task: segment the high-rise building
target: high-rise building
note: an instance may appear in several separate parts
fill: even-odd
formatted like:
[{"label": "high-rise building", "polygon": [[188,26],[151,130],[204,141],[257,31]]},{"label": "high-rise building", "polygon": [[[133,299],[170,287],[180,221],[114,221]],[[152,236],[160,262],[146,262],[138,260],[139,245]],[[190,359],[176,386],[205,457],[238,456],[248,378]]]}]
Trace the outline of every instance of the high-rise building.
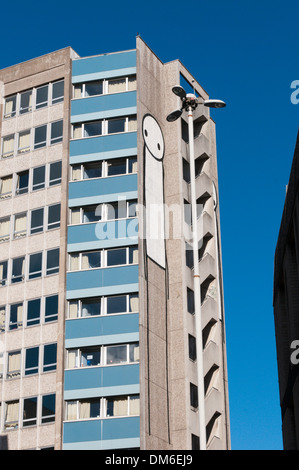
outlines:
[{"label": "high-rise building", "polygon": [[298,379],[299,369],[299,329],[298,316],[299,300],[298,296],[299,282],[299,217],[299,200],[298,196],[299,186],[299,135],[298,133],[295,149],[287,190],[275,254],[274,273],[274,295],[273,299],[277,356],[282,427],[283,446],[285,450],[299,450],[299,401],[298,389],[299,383]]},{"label": "high-rise building", "polygon": [[190,204],[190,173],[187,117],[183,115],[176,123],[166,122],[166,115],[179,104],[171,89],[180,82],[205,100],[208,94],[178,60],[163,64],[139,36],[135,50],[80,58],[70,47],[0,71],[1,115],[0,204],[0,429],[2,449],[162,449],[169,450],[200,448],[197,360],[203,356],[204,392],[204,411],[207,449],[230,449],[226,348],[221,255],[215,125],[206,107],[199,106],[194,113],[195,161],[198,220],[201,230],[199,257],[203,351],[198,351],[194,316],[193,259],[189,240],[192,227],[187,215]]}]

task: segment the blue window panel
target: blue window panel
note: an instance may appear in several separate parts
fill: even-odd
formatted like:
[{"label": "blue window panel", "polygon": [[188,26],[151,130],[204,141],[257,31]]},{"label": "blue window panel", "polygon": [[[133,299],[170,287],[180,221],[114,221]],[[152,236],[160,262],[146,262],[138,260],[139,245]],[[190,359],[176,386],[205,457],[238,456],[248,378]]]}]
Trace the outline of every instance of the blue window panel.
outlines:
[{"label": "blue window panel", "polygon": [[137,198],[138,195],[137,190],[137,174],[129,174],[131,175],[114,176],[116,177],[94,179],[72,182],[69,185],[69,207],[72,207],[90,204],[98,204],[103,202],[116,201],[120,198],[124,198],[127,200]]},{"label": "blue window panel", "polygon": [[67,273],[67,299],[71,299],[85,297],[91,297],[101,295],[112,295],[118,293],[126,293],[138,291],[138,265],[131,265],[118,267],[97,269],[91,270],[72,272]]},{"label": "blue window panel", "polygon": [[136,100],[136,91],[131,91],[131,92],[111,94],[112,95],[104,95],[96,96],[74,100],[71,103],[71,123],[84,122],[92,120],[107,119],[107,118],[132,115],[137,113]]},{"label": "blue window panel", "polygon": [[126,364],[128,365],[123,365],[99,367],[81,368],[65,371],[64,392],[64,398],[67,400],[73,399],[90,398],[98,396],[127,395],[139,393],[139,364]]},{"label": "blue window panel", "polygon": [[129,314],[108,315],[97,317],[89,317],[66,320],[65,343],[67,348],[75,347],[90,346],[101,344],[109,344],[121,342],[138,341],[139,325],[139,317],[138,313],[127,313]]},{"label": "blue window panel", "polygon": [[71,422],[65,422],[63,426],[63,449],[66,450],[78,449],[91,450],[112,449],[134,447],[139,447],[140,437],[140,417],[139,416],[129,417],[98,420],[94,420]]},{"label": "blue window panel", "polygon": [[97,161],[103,159],[116,158],[137,155],[137,132],[129,132],[125,133],[94,137],[84,139],[70,140],[70,164],[73,164],[86,162]]},{"label": "blue window panel", "polygon": [[127,246],[139,243],[138,242],[138,219],[134,218],[126,219],[113,221],[101,222],[69,226],[68,229],[68,243],[67,250],[69,253],[83,250],[90,250],[97,249],[120,246]]},{"label": "blue window panel", "polygon": [[79,83],[84,81],[112,77],[129,75],[130,74],[136,73],[136,50],[132,50],[111,54],[105,54],[91,57],[76,59],[72,61],[72,83]]}]

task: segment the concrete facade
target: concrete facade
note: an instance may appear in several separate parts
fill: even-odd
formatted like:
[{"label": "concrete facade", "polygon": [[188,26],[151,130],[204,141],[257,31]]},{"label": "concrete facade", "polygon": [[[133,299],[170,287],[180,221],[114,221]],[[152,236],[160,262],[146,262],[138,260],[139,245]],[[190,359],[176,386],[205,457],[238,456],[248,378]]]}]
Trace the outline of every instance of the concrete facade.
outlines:
[{"label": "concrete facade", "polygon": [[[10,187],[5,177],[29,169],[30,191],[21,193],[4,194],[1,199],[0,223],[10,216],[14,225],[14,215],[44,207],[45,220],[50,206],[61,203],[59,227],[15,239],[12,227],[9,239],[4,234],[0,247],[0,274],[4,273],[1,261],[9,261],[8,281],[2,281],[0,308],[5,305],[5,326],[0,335],[3,368],[0,387],[2,447],[13,449],[37,448],[74,449],[120,449],[169,450],[198,449],[200,440],[197,399],[197,377],[194,322],[192,261],[186,249],[186,232],[191,228],[184,221],[185,206],[190,202],[190,187],[188,179],[189,154],[186,116],[172,124],[166,122],[166,115],[179,104],[172,91],[172,86],[191,82],[199,96],[208,99],[207,93],[178,60],[164,64],[138,36],[135,50],[82,58],[68,48],[0,72],[2,102],[0,179],[4,188]],[[207,108],[197,109],[194,117],[197,197],[202,209],[199,221],[203,230],[200,262],[207,446],[211,450],[230,449],[230,436],[219,212],[215,126]],[[169,219],[169,235],[165,240],[165,269],[148,257],[146,240],[142,237],[145,226],[143,207],[146,203],[143,120],[146,115],[153,117],[160,127],[165,145],[163,174],[165,213]],[[43,308],[40,322],[28,328],[26,320],[10,329],[10,305],[23,301],[26,313],[28,300],[54,295],[58,295],[58,314],[54,321],[46,323]],[[17,106],[21,101],[21,93],[33,88],[35,98],[38,86],[63,80],[64,84],[64,101],[15,115],[10,97],[17,93]],[[25,256],[28,265],[31,253],[45,252],[44,272],[40,279],[29,279],[29,275],[14,285],[10,277],[14,258]],[[49,164],[62,160],[61,182],[50,187],[49,169],[46,165],[47,186],[37,192],[32,188],[33,168]],[[47,123],[50,130],[49,144],[35,150],[37,130],[32,135],[31,148],[20,154],[20,133],[29,128],[35,129]],[[46,374],[43,370],[44,346],[56,343],[57,361],[54,369]],[[55,420],[45,423],[41,402],[46,394],[55,396]],[[27,349],[39,346],[41,368],[28,376],[29,353],[26,369]],[[14,377],[8,376],[10,352],[23,350],[21,371]],[[47,251],[59,247],[59,272],[47,274]],[[18,423],[7,425],[7,403],[19,400]],[[121,198],[128,202],[126,215],[110,217],[108,205],[117,203]],[[27,398],[37,397],[37,421],[26,422]],[[126,262],[109,263],[110,250],[126,251]],[[58,142],[51,123],[63,120],[63,140]],[[108,169],[121,160],[126,162],[126,171],[116,170],[109,175]],[[127,347],[127,359],[118,360],[111,352],[114,347],[119,353]],[[128,230],[135,224],[141,236],[128,236]],[[13,155],[9,135],[17,135]],[[111,237],[100,237],[111,228],[117,229]],[[125,298],[127,307],[120,307],[120,300]],[[90,306],[100,304],[97,314]],[[126,236],[120,238],[117,234],[126,229]],[[32,215],[26,220],[32,229]],[[114,300],[118,308],[109,310]],[[21,179],[14,175],[14,185]],[[93,261],[100,252],[98,264]],[[12,403],[8,411],[13,414]]]},{"label": "concrete facade", "polygon": [[273,300],[277,355],[282,426],[283,445],[285,450],[299,450],[299,412],[298,389],[299,384],[298,375],[298,344],[299,332],[298,311],[299,301],[298,296],[299,278],[298,273],[299,231],[299,136],[297,138],[289,182],[287,188],[285,203],[281,223],[275,254],[274,275],[274,295]]}]

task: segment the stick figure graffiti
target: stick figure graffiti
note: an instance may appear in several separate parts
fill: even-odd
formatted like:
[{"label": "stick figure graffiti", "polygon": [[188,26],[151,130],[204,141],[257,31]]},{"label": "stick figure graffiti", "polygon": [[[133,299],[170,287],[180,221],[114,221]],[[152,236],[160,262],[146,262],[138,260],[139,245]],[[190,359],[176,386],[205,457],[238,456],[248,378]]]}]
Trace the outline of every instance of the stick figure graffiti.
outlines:
[{"label": "stick figure graffiti", "polygon": [[156,119],[151,114],[146,114],[143,119],[143,123],[142,130],[145,144],[144,149],[144,166],[145,170],[144,183],[144,196],[146,208],[146,212],[145,225],[146,223],[145,233],[147,256],[157,263],[160,266],[165,269],[166,267],[165,252],[165,236],[164,203],[164,187],[163,162],[165,146],[162,131]]}]

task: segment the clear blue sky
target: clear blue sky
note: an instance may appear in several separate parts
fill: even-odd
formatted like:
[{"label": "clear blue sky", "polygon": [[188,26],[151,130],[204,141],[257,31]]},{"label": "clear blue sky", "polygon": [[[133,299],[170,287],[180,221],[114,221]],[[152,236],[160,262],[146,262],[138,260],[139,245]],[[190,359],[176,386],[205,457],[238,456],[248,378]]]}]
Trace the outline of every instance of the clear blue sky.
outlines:
[{"label": "clear blue sky", "polygon": [[96,1],[80,2],[66,0],[37,2],[16,0],[2,4],[0,69],[68,46],[73,47],[79,55],[84,56],[135,48],[135,38],[138,33],[164,62],[179,58],[212,97],[225,100],[228,106],[223,110],[213,110],[212,115],[217,124],[218,161],[227,338],[232,449],[281,449],[282,445],[275,338],[272,303],[273,259],[298,128],[299,106],[291,103],[291,82],[299,79],[298,44],[298,0],[199,0],[185,3],[177,0],[125,1]]}]

